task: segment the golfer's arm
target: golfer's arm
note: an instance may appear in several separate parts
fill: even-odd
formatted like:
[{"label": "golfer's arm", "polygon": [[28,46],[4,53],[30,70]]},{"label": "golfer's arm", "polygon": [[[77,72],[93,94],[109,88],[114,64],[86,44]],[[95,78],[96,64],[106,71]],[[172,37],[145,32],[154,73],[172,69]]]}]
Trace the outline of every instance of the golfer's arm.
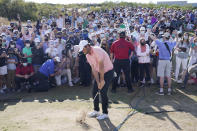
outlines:
[{"label": "golfer's arm", "polygon": [[100,81],[103,81],[104,79],[104,64],[102,59],[100,62],[99,60],[99,69],[100,77]]},{"label": "golfer's arm", "polygon": [[92,72],[95,79],[98,85],[99,81],[99,77],[98,72],[93,69],[92,68]]}]

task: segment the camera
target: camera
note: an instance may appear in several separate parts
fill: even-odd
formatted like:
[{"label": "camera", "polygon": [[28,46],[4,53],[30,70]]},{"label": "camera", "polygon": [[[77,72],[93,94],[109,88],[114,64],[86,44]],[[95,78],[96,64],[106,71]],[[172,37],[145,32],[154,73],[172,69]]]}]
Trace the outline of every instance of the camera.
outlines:
[{"label": "camera", "polygon": [[66,49],[68,49],[66,50],[71,49],[71,43],[67,43],[69,44],[66,44]]},{"label": "camera", "polygon": [[14,27],[15,23],[11,22],[10,25],[12,28]]}]

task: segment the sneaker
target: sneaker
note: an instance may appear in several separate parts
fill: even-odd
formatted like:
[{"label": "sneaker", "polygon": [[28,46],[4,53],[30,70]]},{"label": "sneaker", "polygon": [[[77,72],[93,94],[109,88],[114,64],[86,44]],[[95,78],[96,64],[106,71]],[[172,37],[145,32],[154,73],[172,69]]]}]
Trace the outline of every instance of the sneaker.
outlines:
[{"label": "sneaker", "polygon": [[92,118],[90,117],[96,117],[100,116],[100,113],[98,111],[95,111],[88,113],[88,117]]},{"label": "sneaker", "polygon": [[159,95],[163,96],[164,94],[164,92],[159,92],[161,91],[155,93],[158,95]]},{"label": "sneaker", "polygon": [[73,87],[73,83],[71,82],[69,82],[69,86],[72,87]]},{"label": "sneaker", "polygon": [[103,114],[101,115],[95,118],[97,118],[97,120],[102,120],[108,118],[108,115],[107,114]]}]

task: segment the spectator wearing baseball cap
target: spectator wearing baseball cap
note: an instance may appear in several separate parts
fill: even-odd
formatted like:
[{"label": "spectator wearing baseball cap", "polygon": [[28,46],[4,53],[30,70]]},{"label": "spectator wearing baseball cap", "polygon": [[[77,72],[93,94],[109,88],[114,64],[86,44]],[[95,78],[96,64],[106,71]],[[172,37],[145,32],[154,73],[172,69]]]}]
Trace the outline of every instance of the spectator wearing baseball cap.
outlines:
[{"label": "spectator wearing baseball cap", "polygon": [[22,37],[23,37],[22,33],[19,33],[19,37],[16,42],[16,49],[17,47],[19,51],[23,51],[22,50],[24,47],[24,42]]},{"label": "spectator wearing baseball cap", "polygon": [[[97,115],[97,119],[100,120],[108,118],[108,97],[107,95],[108,89],[113,78],[113,65],[111,61],[110,60],[109,56],[102,48],[95,46],[90,46],[90,45],[87,40],[82,40],[79,45],[80,49],[79,51],[83,51],[84,54],[86,54],[86,58],[92,69],[92,72],[95,79],[93,89],[92,95],[93,93],[93,98],[96,96],[96,97],[94,101],[94,111],[88,114],[90,118],[91,117],[96,117]],[[102,99],[102,105],[103,113],[104,114],[100,115],[99,110],[99,96],[97,96],[96,95],[99,90],[100,90],[101,95]]]},{"label": "spectator wearing baseball cap", "polygon": [[126,40],[125,39],[126,35],[125,32],[120,32],[119,36],[120,38],[120,39],[114,42],[111,47],[110,52],[111,60],[112,62],[115,57],[114,64],[114,69],[117,75],[114,80],[113,83],[112,90],[115,94],[117,86],[117,82],[121,72],[121,68],[122,69],[125,75],[127,87],[128,87],[128,91],[129,93],[133,92],[133,89],[131,84],[130,75],[130,65],[129,56],[129,52],[134,51],[134,47],[132,43],[131,43]]},{"label": "spectator wearing baseball cap", "polygon": [[60,14],[57,20],[56,19],[57,26],[59,31],[61,31],[62,27],[63,29],[65,25],[64,26],[65,22],[64,24],[64,17]]},{"label": "spectator wearing baseball cap", "polygon": [[7,58],[8,58],[6,49],[2,46],[2,43],[0,43],[0,93],[4,93],[3,87],[4,88],[5,88],[7,84],[6,82],[7,68],[7,62],[6,64]]},{"label": "spectator wearing baseball cap", "polygon": [[55,69],[58,65],[61,62],[59,57],[55,57],[51,59],[49,59],[43,63],[38,72],[37,73],[35,79],[36,77],[35,81],[37,81],[38,85],[34,88],[31,89],[30,92],[33,90],[37,92],[42,92],[47,91],[52,87],[53,87],[55,82],[55,78],[54,78],[56,75]]},{"label": "spectator wearing baseball cap", "polygon": [[150,36],[155,42],[158,47],[159,51],[159,55],[158,68],[157,76],[160,77],[160,91],[157,93],[160,95],[164,95],[164,89],[163,91],[164,85],[164,77],[167,77],[168,83],[168,95],[171,95],[171,90],[172,92],[171,85],[171,70],[172,66],[171,59],[171,53],[173,49],[176,45],[176,42],[172,42],[168,40],[170,40],[170,33],[166,32],[165,32],[163,36],[163,41],[158,40],[155,36],[156,35],[152,35]]},{"label": "spectator wearing baseball cap", "polygon": [[43,63],[44,61],[43,62],[44,58],[44,52],[39,38],[36,38],[34,41],[34,47],[32,49],[32,62],[34,69],[34,70],[36,74],[38,72],[40,67]]},{"label": "spectator wearing baseball cap", "polygon": [[[60,86],[65,83],[66,83],[66,81],[68,78],[68,84],[71,88],[73,85],[72,81],[71,66],[71,59],[69,57],[68,52],[67,50],[63,50],[62,52],[62,56],[63,56],[61,60],[61,63],[59,64],[58,65],[55,69],[56,72],[58,72],[56,76],[55,77],[56,81],[56,85],[59,86]],[[65,81],[62,81],[62,77],[63,79]],[[66,78],[67,75],[67,79]]]}]

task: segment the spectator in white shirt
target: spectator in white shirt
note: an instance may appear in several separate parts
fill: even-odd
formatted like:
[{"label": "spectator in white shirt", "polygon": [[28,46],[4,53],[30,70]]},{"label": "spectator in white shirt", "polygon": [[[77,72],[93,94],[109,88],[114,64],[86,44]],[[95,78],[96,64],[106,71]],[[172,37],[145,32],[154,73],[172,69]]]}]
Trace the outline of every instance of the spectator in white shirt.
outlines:
[{"label": "spectator in white shirt", "polygon": [[46,55],[47,53],[50,58],[54,58],[54,57],[58,56],[58,49],[54,47],[56,46],[54,44],[50,44],[48,48],[46,50]]},{"label": "spectator in white shirt", "polygon": [[[140,43],[137,47],[137,53],[139,65],[140,71],[140,86],[143,86],[143,79],[145,78],[145,79],[148,83],[150,80],[150,49],[148,44],[146,44],[145,38],[141,38],[140,41]],[[145,77],[146,76],[146,79]]]},{"label": "spectator in white shirt", "polygon": [[64,28],[64,19],[62,15],[60,14],[58,19],[56,20],[57,26],[59,31],[61,31],[62,28]]}]

